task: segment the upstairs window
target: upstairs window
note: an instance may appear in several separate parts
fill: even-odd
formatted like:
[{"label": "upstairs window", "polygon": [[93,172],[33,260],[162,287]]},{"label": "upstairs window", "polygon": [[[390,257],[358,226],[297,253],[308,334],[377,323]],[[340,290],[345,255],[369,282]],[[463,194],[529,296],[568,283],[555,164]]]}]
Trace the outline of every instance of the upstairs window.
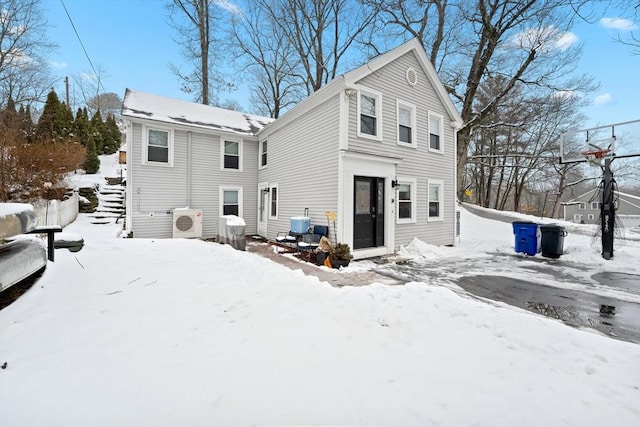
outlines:
[{"label": "upstairs window", "polygon": [[397,141],[399,144],[415,146],[416,140],[415,132],[416,112],[415,106],[398,100],[397,105],[398,140]]},{"label": "upstairs window", "polygon": [[581,201],[578,205],[578,209],[581,210],[585,210],[586,208],[586,203],[582,202]]},{"label": "upstairs window", "polygon": [[145,163],[163,164],[170,166],[172,165],[172,142],[173,136],[172,131],[156,129],[147,129],[146,134],[147,136],[144,151],[144,159]]},{"label": "upstairs window", "polygon": [[371,92],[360,92],[358,98],[358,136],[363,137],[381,140],[381,95]]},{"label": "upstairs window", "polygon": [[268,142],[265,140],[260,143],[260,167],[266,167],[267,165],[267,159]]},{"label": "upstairs window", "polygon": [[591,202],[591,209],[594,210],[600,210],[601,203],[599,202]]},{"label": "upstairs window", "polygon": [[222,170],[242,170],[242,145],[241,141],[225,140],[223,142],[222,160],[221,158],[222,166]]},{"label": "upstairs window", "polygon": [[434,113],[429,113],[429,149],[432,151],[442,151],[442,136],[443,132],[442,127],[443,120],[442,116],[438,115]]}]

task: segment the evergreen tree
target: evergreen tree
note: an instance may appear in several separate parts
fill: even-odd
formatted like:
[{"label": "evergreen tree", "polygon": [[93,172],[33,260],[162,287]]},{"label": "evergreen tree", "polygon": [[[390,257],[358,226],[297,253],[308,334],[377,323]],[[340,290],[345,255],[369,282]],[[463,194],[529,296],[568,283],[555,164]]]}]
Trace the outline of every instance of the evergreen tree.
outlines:
[{"label": "evergreen tree", "polygon": [[83,165],[83,168],[87,174],[94,174],[98,172],[100,164],[100,161],[96,150],[96,146],[92,135],[88,135],[86,147],[87,149],[86,159]]},{"label": "evergreen tree", "polygon": [[106,122],[104,127],[106,136],[105,139],[105,154],[112,154],[116,152],[119,148],[121,144],[121,134],[115,119],[113,115],[109,115]]},{"label": "evergreen tree", "polygon": [[74,122],[74,128],[73,132],[79,142],[86,147],[87,145],[88,137],[90,134],[90,125],[86,108],[82,109],[78,108]]},{"label": "evergreen tree", "polygon": [[43,111],[36,128],[36,135],[39,140],[54,142],[64,136],[64,127],[65,127],[63,119],[64,112],[61,111],[63,107],[62,106],[55,91],[51,90],[48,95]]},{"label": "evergreen tree", "polygon": [[91,119],[90,124],[90,131],[94,141],[97,154],[98,153],[104,153],[104,148],[105,144],[104,139],[104,124],[99,110],[95,112],[95,113]]},{"label": "evergreen tree", "polygon": [[32,142],[33,140],[36,125],[33,121],[31,112],[29,104],[26,109],[21,106],[19,113],[19,117],[21,118],[21,130],[23,134],[28,142]]},{"label": "evergreen tree", "polygon": [[60,130],[61,132],[60,137],[66,139],[73,134],[73,125],[74,119],[73,114],[68,106],[64,102],[60,104],[59,115],[61,129]]},{"label": "evergreen tree", "polygon": [[16,112],[15,103],[11,97],[8,100],[6,108],[0,110],[0,130],[6,131],[9,127],[13,127],[18,119],[18,113]]}]

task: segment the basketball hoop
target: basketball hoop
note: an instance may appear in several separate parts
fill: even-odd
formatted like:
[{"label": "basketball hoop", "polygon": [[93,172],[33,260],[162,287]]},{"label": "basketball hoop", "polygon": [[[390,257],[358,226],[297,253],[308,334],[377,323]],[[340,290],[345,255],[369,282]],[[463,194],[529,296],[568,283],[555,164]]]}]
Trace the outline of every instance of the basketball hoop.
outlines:
[{"label": "basketball hoop", "polygon": [[595,150],[590,150],[582,152],[582,154],[587,160],[588,161],[597,165],[600,165],[601,161],[606,155],[612,151],[609,149],[593,149]]}]

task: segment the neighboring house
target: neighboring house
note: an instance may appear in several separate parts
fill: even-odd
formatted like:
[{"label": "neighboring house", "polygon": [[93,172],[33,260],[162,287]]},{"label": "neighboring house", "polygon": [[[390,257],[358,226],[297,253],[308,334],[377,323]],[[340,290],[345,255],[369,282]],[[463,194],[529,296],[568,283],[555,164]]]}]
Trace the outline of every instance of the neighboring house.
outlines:
[{"label": "neighboring house", "polygon": [[[577,223],[596,224],[600,224],[600,211],[602,200],[601,191],[597,188],[589,191],[563,204],[564,206],[564,216],[565,220]],[[636,227],[640,222],[640,197],[620,192],[616,192],[617,200],[615,215],[622,222],[625,227]]]},{"label": "neighboring house", "polygon": [[335,224],[331,220],[331,237],[352,246],[356,258],[389,254],[415,237],[438,246],[455,242],[456,132],[462,122],[419,42],[412,40],[358,68],[335,79],[275,121],[221,109],[129,91],[125,95],[122,115],[128,122],[128,143],[127,228],[136,237],[172,237],[172,211],[184,207],[202,210],[202,237],[215,237],[219,215],[236,214],[246,220],[248,233],[274,239],[277,233],[289,230],[291,217],[302,216],[307,212],[312,224],[327,224],[327,212],[337,212]]}]

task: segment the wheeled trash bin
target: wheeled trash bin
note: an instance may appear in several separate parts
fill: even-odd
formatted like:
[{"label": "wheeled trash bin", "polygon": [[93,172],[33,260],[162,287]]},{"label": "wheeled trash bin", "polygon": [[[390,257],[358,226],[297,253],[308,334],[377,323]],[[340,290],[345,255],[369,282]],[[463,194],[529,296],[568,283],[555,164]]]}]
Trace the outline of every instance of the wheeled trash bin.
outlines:
[{"label": "wheeled trash bin", "polygon": [[537,224],[529,221],[512,222],[513,231],[515,238],[514,247],[516,252],[520,253],[524,253],[528,255],[534,255],[539,251],[540,245],[540,231]]},{"label": "wheeled trash bin", "polygon": [[563,226],[556,224],[548,224],[546,225],[540,225],[541,237],[541,255],[545,257],[554,258],[559,258],[563,253],[563,249],[564,237],[568,234]]}]

